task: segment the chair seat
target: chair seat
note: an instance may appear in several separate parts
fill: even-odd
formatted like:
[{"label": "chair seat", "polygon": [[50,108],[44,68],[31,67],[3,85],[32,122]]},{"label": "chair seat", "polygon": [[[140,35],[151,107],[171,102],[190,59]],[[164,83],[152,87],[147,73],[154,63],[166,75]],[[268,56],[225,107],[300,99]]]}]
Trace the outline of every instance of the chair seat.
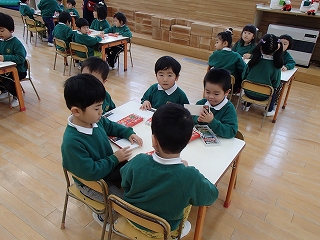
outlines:
[{"label": "chair seat", "polygon": [[262,101],[254,100],[250,98],[245,95],[243,95],[242,98],[243,101],[250,102],[254,104],[264,106],[268,105],[269,100]]}]

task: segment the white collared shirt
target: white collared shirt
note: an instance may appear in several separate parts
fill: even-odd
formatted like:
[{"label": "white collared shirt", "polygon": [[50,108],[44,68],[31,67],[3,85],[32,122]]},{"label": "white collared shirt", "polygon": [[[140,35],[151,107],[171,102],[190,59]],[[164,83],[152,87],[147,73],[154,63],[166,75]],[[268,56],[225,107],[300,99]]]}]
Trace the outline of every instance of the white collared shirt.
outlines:
[{"label": "white collared shirt", "polygon": [[155,153],[153,153],[152,156],[154,161],[163,165],[168,165],[179,164],[183,164],[181,157],[176,158],[172,158],[166,159],[159,156]]},{"label": "white collared shirt", "polygon": [[161,91],[161,90],[165,91],[167,95],[171,95],[177,88],[178,87],[176,83],[172,86],[172,87],[166,90],[163,89],[159,83],[158,86],[158,90]]},{"label": "white collared shirt", "polygon": [[273,55],[267,55],[262,53],[261,59],[262,58],[268,60],[273,60]]},{"label": "white collared shirt", "polygon": [[228,47],[225,47],[221,50],[232,51],[232,49]]},{"label": "white collared shirt", "polygon": [[215,106],[212,106],[208,101],[203,105],[210,106],[208,107],[213,108],[218,111],[219,110],[223,108],[227,103],[228,101],[229,100],[225,97],[220,103]]},{"label": "white collared shirt", "polygon": [[77,131],[88,135],[92,135],[93,129],[94,128],[99,126],[96,123],[92,124],[92,128],[88,128],[77,125],[72,122],[73,118],[73,115],[70,115],[68,118],[68,125],[77,129]]}]

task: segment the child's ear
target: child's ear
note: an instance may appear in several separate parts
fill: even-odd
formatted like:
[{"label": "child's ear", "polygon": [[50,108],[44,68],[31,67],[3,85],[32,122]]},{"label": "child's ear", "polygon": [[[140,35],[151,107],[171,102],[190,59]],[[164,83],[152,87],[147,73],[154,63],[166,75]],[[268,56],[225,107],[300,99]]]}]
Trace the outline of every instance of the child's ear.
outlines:
[{"label": "child's ear", "polygon": [[72,108],[71,106],[71,110],[70,108],[72,114],[75,116],[79,116],[81,114],[79,113],[83,111],[79,108],[74,106]]},{"label": "child's ear", "polygon": [[231,89],[229,89],[223,94],[226,96],[228,96],[229,92],[230,94]]},{"label": "child's ear", "polygon": [[159,151],[160,147],[159,143],[157,139],[153,133],[152,136],[152,146],[155,150],[157,153]]},{"label": "child's ear", "polygon": [[178,75],[176,75],[175,81],[178,81],[180,74]]}]

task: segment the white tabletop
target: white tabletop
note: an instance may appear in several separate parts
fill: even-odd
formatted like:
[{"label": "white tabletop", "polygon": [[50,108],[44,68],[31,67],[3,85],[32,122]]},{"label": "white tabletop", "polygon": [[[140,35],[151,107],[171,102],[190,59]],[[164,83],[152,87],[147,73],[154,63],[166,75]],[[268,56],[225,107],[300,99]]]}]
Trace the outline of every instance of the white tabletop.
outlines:
[{"label": "white tabletop", "polygon": [[0,62],[0,68],[11,66],[16,66],[16,63],[14,62],[8,61],[4,61],[6,62]]},{"label": "white tabletop", "polygon": [[[209,180],[213,183],[217,183],[220,178],[230,165],[241,150],[242,150],[246,142],[235,138],[229,139],[219,138],[221,145],[217,146],[206,147],[201,139],[194,140],[188,144],[181,154],[182,159],[187,160],[190,166],[194,166]],[[139,153],[145,153],[153,150],[151,140],[151,127],[144,122],[154,114],[150,111],[143,111],[138,108],[142,105],[139,102],[131,101],[112,110],[114,114],[109,117],[110,120],[116,121],[132,113],[134,113],[144,118],[144,121],[133,127],[134,130],[138,136],[142,138],[144,142],[142,147],[133,150],[133,156]],[[118,149],[115,145],[111,144],[114,150]]]},{"label": "white tabletop", "polygon": [[[104,34],[104,39],[103,37],[101,41],[99,42],[102,44],[104,44],[113,42],[121,40],[126,40],[130,39],[127,37],[123,37],[125,36],[120,35],[116,37],[108,35],[109,34]],[[91,33],[90,32],[90,36],[94,37],[95,36],[100,35],[101,31],[98,31],[90,29]]]}]

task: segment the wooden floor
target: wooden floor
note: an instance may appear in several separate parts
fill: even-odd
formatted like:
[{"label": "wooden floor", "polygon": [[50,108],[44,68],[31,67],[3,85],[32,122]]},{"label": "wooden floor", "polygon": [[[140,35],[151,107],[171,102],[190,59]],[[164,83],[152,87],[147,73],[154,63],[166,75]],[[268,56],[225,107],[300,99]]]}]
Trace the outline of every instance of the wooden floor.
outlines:
[{"label": "wooden floor", "polygon": [[[248,113],[238,110],[239,128],[245,135],[246,146],[241,156],[238,177],[237,188],[233,193],[231,205],[228,209],[223,207],[230,171],[225,175],[217,186],[220,192],[219,199],[208,209],[202,239],[236,240],[265,239],[298,239],[315,240],[320,239],[320,166],[319,158],[320,150],[320,110],[319,97],[320,87],[294,81],[286,110],[280,110],[276,124],[271,123],[268,117],[262,129],[259,127],[262,119],[262,108],[253,106]],[[24,96],[27,110],[20,113],[18,108],[10,109],[7,102],[0,102],[0,239],[48,239],[52,240],[75,239],[91,240],[99,238],[101,227],[93,219],[89,209],[72,200],[67,213],[66,230],[59,230],[65,194],[65,182],[61,166],[60,144],[69,113],[63,98],[63,82],[68,78],[63,76],[63,60],[58,58],[57,69],[53,70],[54,49],[49,47],[44,43],[38,42],[37,47],[29,43],[25,44],[31,64],[32,76],[41,98],[39,102],[28,81],[22,84],[27,92]],[[112,70],[105,86],[118,106],[133,98],[139,100],[144,92],[151,84],[156,82],[154,71],[154,63],[161,55],[172,55],[182,64],[182,71],[178,84],[187,94],[192,104],[202,97],[202,81],[206,68],[204,61],[141,46],[133,44],[132,49],[135,67],[128,66],[128,71],[124,73],[122,62],[119,70]],[[16,17],[16,36],[22,40],[22,26]],[[189,219],[194,229],[197,208],[193,208]],[[80,70],[72,68],[72,75],[77,74]],[[193,236],[191,232],[185,239],[190,240]]]}]

